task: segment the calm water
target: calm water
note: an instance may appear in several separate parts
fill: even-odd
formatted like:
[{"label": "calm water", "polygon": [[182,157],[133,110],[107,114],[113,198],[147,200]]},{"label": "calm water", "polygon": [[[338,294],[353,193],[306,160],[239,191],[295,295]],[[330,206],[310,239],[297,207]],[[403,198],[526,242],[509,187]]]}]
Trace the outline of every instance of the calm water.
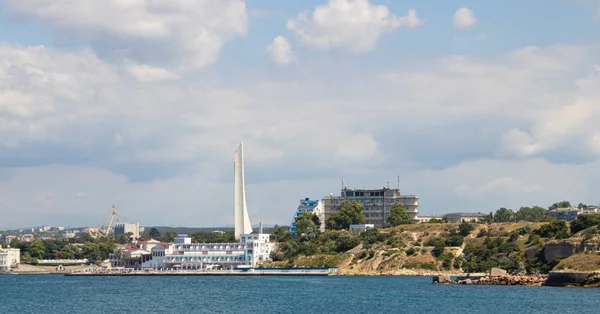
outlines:
[{"label": "calm water", "polygon": [[0,275],[0,313],[261,313],[502,313],[600,313],[599,289],[529,287],[433,285],[430,277],[181,277],[66,277],[59,275]]}]

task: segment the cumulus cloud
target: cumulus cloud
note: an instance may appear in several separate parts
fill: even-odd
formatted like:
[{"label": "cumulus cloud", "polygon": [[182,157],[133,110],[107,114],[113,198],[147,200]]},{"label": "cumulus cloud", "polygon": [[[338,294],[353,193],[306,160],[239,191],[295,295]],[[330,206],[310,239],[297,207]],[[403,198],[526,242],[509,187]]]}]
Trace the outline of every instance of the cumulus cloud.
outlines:
[{"label": "cumulus cloud", "polygon": [[285,37],[281,36],[277,36],[270,45],[267,46],[266,51],[270,54],[272,59],[276,64],[281,65],[286,65],[296,60],[294,53],[291,46]]},{"label": "cumulus cloud", "polygon": [[183,1],[125,0],[98,1],[94,0],[68,0],[64,1],[44,0],[6,0],[5,9],[13,14],[36,22],[40,22],[59,32],[69,34],[69,40],[80,40],[84,42],[99,41],[98,45],[92,45],[99,52],[113,58],[123,59],[127,58],[143,64],[176,66],[181,70],[192,68],[202,68],[214,63],[217,59],[224,44],[233,38],[247,33],[247,12],[244,0],[187,0]]},{"label": "cumulus cloud", "polygon": [[306,11],[301,13],[295,18],[288,21],[287,28],[295,34],[305,45],[324,50],[336,48],[342,48],[358,53],[366,52],[372,50],[383,33],[395,30],[400,27],[416,27],[424,23],[418,18],[416,10],[410,9],[406,16],[398,16],[394,14],[384,5],[375,5],[366,0],[331,0],[325,5],[317,6],[312,13]]},{"label": "cumulus cloud", "polygon": [[139,81],[146,82],[152,82],[177,79],[179,78],[178,74],[171,71],[167,69],[156,67],[151,66],[143,64],[138,64],[128,63],[125,67],[127,72],[133,77]]},{"label": "cumulus cloud", "polygon": [[455,13],[452,19],[452,23],[455,28],[460,30],[464,30],[475,27],[479,19],[476,18],[472,9],[461,7]]}]

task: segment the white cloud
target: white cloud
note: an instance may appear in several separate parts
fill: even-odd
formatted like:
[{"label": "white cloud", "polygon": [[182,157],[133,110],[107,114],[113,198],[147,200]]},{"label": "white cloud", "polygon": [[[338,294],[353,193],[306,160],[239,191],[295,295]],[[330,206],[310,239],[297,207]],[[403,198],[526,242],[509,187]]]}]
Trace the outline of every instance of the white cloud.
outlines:
[{"label": "white cloud", "polygon": [[179,78],[178,74],[171,71],[167,69],[156,67],[151,66],[143,64],[138,64],[128,63],[125,67],[127,72],[133,77],[139,81],[146,82],[153,82],[169,80],[174,80]]},{"label": "white cloud", "polygon": [[465,30],[473,27],[477,24],[478,20],[475,16],[472,9],[461,7],[455,13],[452,19],[452,23],[455,28],[461,30]]},{"label": "white cloud", "polygon": [[5,9],[20,16],[43,23],[58,31],[68,33],[69,40],[81,40],[87,43],[92,39],[102,41],[97,49],[110,50],[110,54],[118,58],[127,58],[143,63],[171,64],[182,70],[193,68],[202,68],[214,63],[217,59],[224,44],[236,36],[245,35],[247,31],[247,13],[244,0],[184,0],[178,1],[132,0],[109,0],[105,1],[87,0],[6,0]]},{"label": "white cloud", "polygon": [[285,37],[281,36],[277,36],[270,45],[266,47],[267,52],[271,55],[272,60],[279,65],[286,65],[296,60],[294,53],[291,46]]},{"label": "white cloud", "polygon": [[343,48],[358,53],[366,52],[372,50],[383,33],[394,30],[400,27],[416,27],[424,23],[418,18],[416,10],[411,9],[406,16],[397,16],[389,11],[385,5],[373,5],[367,0],[329,0],[327,5],[317,6],[312,13],[302,12],[294,19],[290,19],[287,24],[287,28],[291,31],[306,45],[325,50],[336,48]]}]

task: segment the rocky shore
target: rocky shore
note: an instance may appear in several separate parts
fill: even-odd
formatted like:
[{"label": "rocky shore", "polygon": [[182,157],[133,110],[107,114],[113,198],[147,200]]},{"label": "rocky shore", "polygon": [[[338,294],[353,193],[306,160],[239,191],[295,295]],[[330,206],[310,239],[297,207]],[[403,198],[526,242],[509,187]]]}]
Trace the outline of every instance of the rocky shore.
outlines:
[{"label": "rocky shore", "polygon": [[596,272],[551,272],[547,275],[534,274],[530,275],[509,275],[504,270],[498,269],[492,269],[489,274],[482,276],[466,275],[468,276],[458,276],[453,280],[451,276],[445,275],[433,276],[433,284],[453,284],[476,285],[498,285],[521,286],[546,286],[569,287],[600,287],[600,273]]}]

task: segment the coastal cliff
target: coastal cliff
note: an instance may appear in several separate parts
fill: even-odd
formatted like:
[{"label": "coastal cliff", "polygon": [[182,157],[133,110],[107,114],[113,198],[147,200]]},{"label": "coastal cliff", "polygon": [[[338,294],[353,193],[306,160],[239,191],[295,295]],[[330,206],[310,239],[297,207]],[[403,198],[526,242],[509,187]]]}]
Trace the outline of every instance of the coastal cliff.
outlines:
[{"label": "coastal cliff", "polygon": [[598,236],[588,230],[586,235],[579,233],[566,238],[558,235],[557,224],[545,223],[518,222],[512,223],[471,224],[429,224],[403,225],[395,228],[381,229],[372,229],[362,233],[345,231],[330,231],[305,239],[303,235],[281,241],[277,252],[272,256],[275,261],[265,265],[271,267],[336,267],[340,269],[339,275],[359,275],[370,276],[385,275],[426,276],[445,275],[458,276],[467,273],[486,273],[493,267],[499,267],[517,275],[547,273],[551,271],[589,271],[600,270],[600,255],[598,255]]}]

